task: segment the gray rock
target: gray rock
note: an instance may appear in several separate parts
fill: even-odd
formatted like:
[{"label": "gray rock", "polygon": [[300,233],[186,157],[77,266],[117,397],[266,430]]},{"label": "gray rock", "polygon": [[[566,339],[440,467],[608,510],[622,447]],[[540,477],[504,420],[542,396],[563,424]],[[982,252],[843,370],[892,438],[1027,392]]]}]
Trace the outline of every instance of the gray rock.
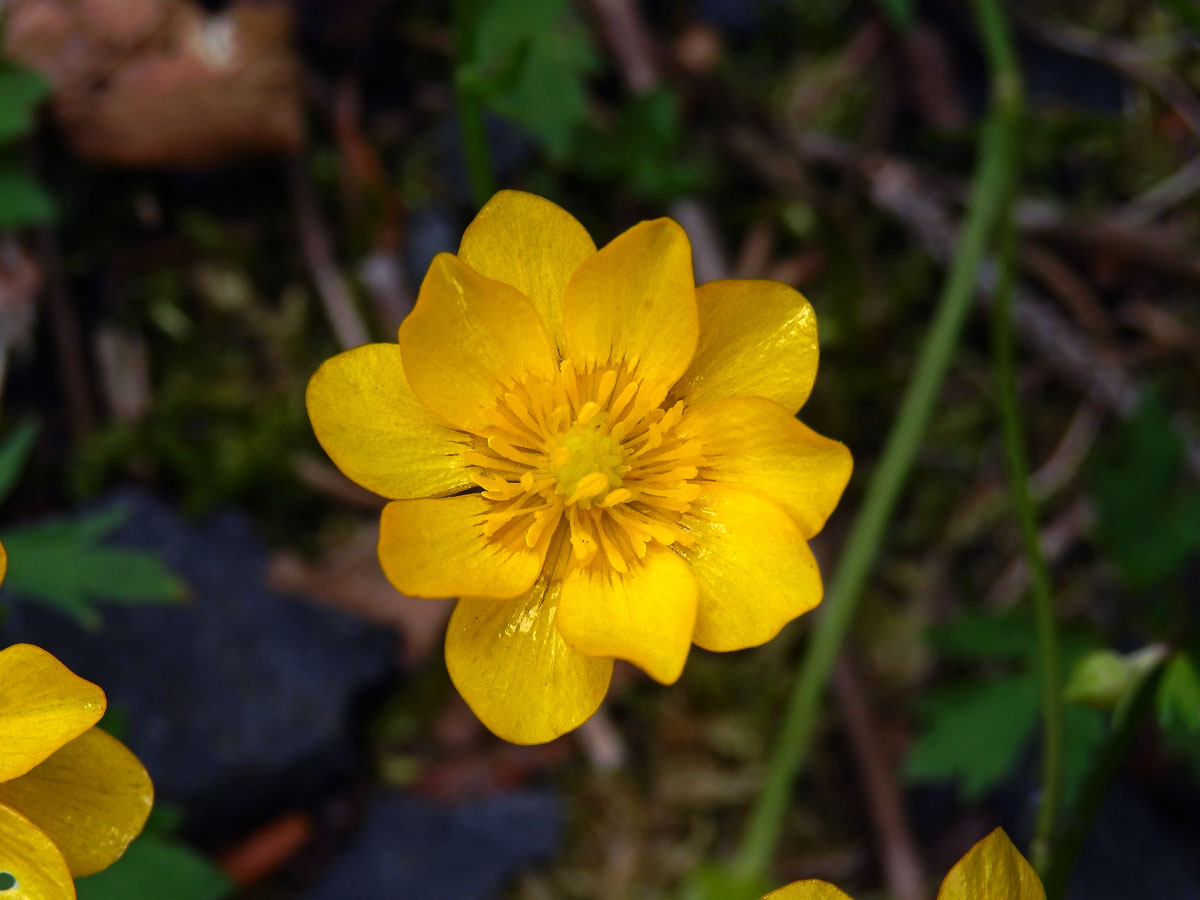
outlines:
[{"label": "gray rock", "polygon": [[195,526],[143,491],[123,489],[100,505],[124,504],[130,515],[110,541],[115,545],[153,550],[189,585],[190,599],[181,606],[104,606],[105,627],[90,633],[57,613],[29,603],[15,602],[1,632],[6,643],[29,641],[50,650],[76,673],[101,685],[124,724],[124,739],[149,769],[160,796],[182,801],[202,819],[225,821],[263,813],[284,796],[296,802],[355,769],[358,760],[349,719],[355,698],[391,677],[394,638],[386,631],[297,598],[273,593],[265,583],[267,549],[245,515],[225,511]]},{"label": "gray rock", "polygon": [[371,898],[412,898],[416,900],[493,900],[520,869],[545,857],[557,846],[562,827],[560,806],[553,794],[537,791],[518,791],[455,806],[442,806],[403,795],[384,795],[376,798],[356,836],[302,900],[367,900]]}]

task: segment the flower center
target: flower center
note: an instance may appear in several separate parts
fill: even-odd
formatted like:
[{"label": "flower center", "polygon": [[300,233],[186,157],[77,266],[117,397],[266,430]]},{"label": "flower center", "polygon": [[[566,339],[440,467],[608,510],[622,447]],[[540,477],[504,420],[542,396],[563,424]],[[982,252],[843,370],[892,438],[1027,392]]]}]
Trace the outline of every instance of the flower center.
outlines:
[{"label": "flower center", "polygon": [[492,505],[478,522],[486,536],[503,544],[534,546],[561,529],[569,537],[576,562],[587,566],[599,557],[621,572],[627,571],[630,563],[645,556],[648,544],[690,543],[692,539],[680,521],[702,488],[696,481],[703,462],[699,441],[682,439],[675,431],[684,414],[682,401],[664,408],[668,387],[639,381],[622,368],[603,368],[579,375],[569,361],[562,362],[558,378],[521,383],[502,395],[488,415],[490,426],[465,453],[474,480]]},{"label": "flower center", "polygon": [[602,428],[602,421],[593,420],[587,423],[576,422],[560,439],[549,455],[550,470],[557,476],[556,492],[564,497],[564,503],[568,505],[589,501],[613,489],[621,487],[623,474],[629,471],[629,466],[622,466],[623,458],[620,442]]}]

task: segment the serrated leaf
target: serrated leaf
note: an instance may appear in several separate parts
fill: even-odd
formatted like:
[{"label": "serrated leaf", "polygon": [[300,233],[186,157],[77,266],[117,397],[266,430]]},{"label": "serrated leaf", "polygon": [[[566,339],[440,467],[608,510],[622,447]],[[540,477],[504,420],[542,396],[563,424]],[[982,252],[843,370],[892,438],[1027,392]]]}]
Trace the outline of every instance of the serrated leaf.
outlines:
[{"label": "serrated leaf", "polygon": [[26,419],[17,425],[4,439],[0,446],[0,502],[8,498],[16,483],[18,477],[24,469],[40,428],[39,423],[32,419]]},{"label": "serrated leaf", "polygon": [[1014,767],[1031,739],[1038,715],[1038,686],[1035,677],[1023,673],[973,683],[954,685],[931,691],[918,703],[918,710],[928,726],[910,749],[904,767],[905,776],[913,782],[954,781],[967,802],[977,800],[999,785]]},{"label": "serrated leaf", "polygon": [[1161,398],[1153,395],[1144,398],[1136,414],[1126,423],[1115,447],[1100,455],[1093,467],[1090,490],[1097,507],[1097,538],[1132,588],[1148,590],[1172,580],[1200,549],[1200,489],[1182,479],[1184,443],[1171,427],[1170,412]]},{"label": "serrated leaf", "polygon": [[47,223],[53,219],[55,212],[54,204],[47,193],[27,174],[19,169],[7,168],[0,165],[0,229],[9,229]]},{"label": "serrated leaf", "polygon": [[474,29],[475,63],[481,74],[481,83],[489,88],[481,97],[491,109],[523,126],[554,158],[563,159],[570,150],[576,130],[587,120],[588,102],[584,77],[596,68],[597,57],[586,28],[579,21],[569,0],[490,0],[479,10]]},{"label": "serrated leaf", "polygon": [[214,864],[182,842],[156,834],[143,834],[130,845],[124,856],[109,868],[97,874],[76,881],[78,900],[221,900],[232,893],[232,883]]},{"label": "serrated leaf", "polygon": [[37,107],[49,93],[49,86],[43,77],[30,70],[0,64],[0,143],[5,143],[31,132],[35,124],[34,115]]},{"label": "serrated leaf", "polygon": [[126,604],[156,604],[177,602],[183,595],[183,585],[154,554],[139,550],[104,546],[98,543],[125,519],[127,513],[120,507],[113,507],[72,519],[46,522],[7,532],[0,539],[8,552],[9,566],[6,584],[19,594],[57,608],[74,617],[85,627],[96,628],[102,621],[93,604],[97,599]]}]

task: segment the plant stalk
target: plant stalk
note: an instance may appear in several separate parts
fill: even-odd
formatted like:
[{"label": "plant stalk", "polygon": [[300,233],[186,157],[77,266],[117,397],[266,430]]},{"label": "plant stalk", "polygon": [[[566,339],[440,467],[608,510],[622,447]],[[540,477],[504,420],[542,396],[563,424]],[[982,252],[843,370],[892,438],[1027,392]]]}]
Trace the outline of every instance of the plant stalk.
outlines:
[{"label": "plant stalk", "polygon": [[904,486],[928,426],[975,290],[977,269],[1011,198],[1021,98],[1019,72],[1001,11],[994,0],[974,0],[994,78],[994,104],[984,124],[964,224],[932,325],[921,347],[915,368],[832,579],[824,606],[791,693],[780,732],[733,868],[742,878],[765,876],[776,848],[795,780],[804,764],[830,677],[901,491]]}]

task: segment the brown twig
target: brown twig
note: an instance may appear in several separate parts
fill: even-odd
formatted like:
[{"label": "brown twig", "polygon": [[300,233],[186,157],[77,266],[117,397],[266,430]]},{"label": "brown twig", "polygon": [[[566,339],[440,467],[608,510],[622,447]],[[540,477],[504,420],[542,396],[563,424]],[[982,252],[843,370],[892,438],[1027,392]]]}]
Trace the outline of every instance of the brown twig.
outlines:
[{"label": "brown twig", "polygon": [[[781,151],[776,144],[745,128],[731,131],[728,145],[764,178],[785,189],[803,195],[810,183],[800,162],[829,164],[858,175],[866,182],[872,201],[908,228],[932,257],[946,264],[957,244],[958,226],[947,203],[929,180],[906,162],[874,152],[865,152],[844,142],[817,134],[795,135],[788,140],[799,157]],[[1132,415],[1143,392],[1141,386],[1055,310],[1047,300],[1028,287],[1020,284],[1015,292],[1014,326],[1019,339],[1101,406],[1127,418]],[[988,304],[996,288],[997,272],[993,259],[983,259],[977,273],[977,301]],[[1200,443],[1185,425],[1177,425],[1185,440],[1188,469],[1200,478]],[[1052,218],[1046,207],[1029,210],[1044,228]],[[1200,278],[1200,263],[1193,263],[1195,275]],[[1021,224],[1022,208],[1018,204],[1017,217]]]},{"label": "brown twig", "polygon": [[879,845],[883,872],[889,894],[897,900],[925,900],[927,894],[926,885],[915,843],[905,815],[902,795],[895,779],[892,766],[881,750],[878,728],[864,695],[862,684],[847,654],[842,653],[833,678],[834,694],[851,748],[865,788],[865,797]]},{"label": "brown twig", "polygon": [[340,345],[346,349],[363,345],[370,340],[367,329],[355,305],[336,262],[332,241],[320,215],[316,200],[301,159],[293,157],[286,165],[289,187],[295,212],[298,235],[306,264],[317,290],[328,320]]}]

